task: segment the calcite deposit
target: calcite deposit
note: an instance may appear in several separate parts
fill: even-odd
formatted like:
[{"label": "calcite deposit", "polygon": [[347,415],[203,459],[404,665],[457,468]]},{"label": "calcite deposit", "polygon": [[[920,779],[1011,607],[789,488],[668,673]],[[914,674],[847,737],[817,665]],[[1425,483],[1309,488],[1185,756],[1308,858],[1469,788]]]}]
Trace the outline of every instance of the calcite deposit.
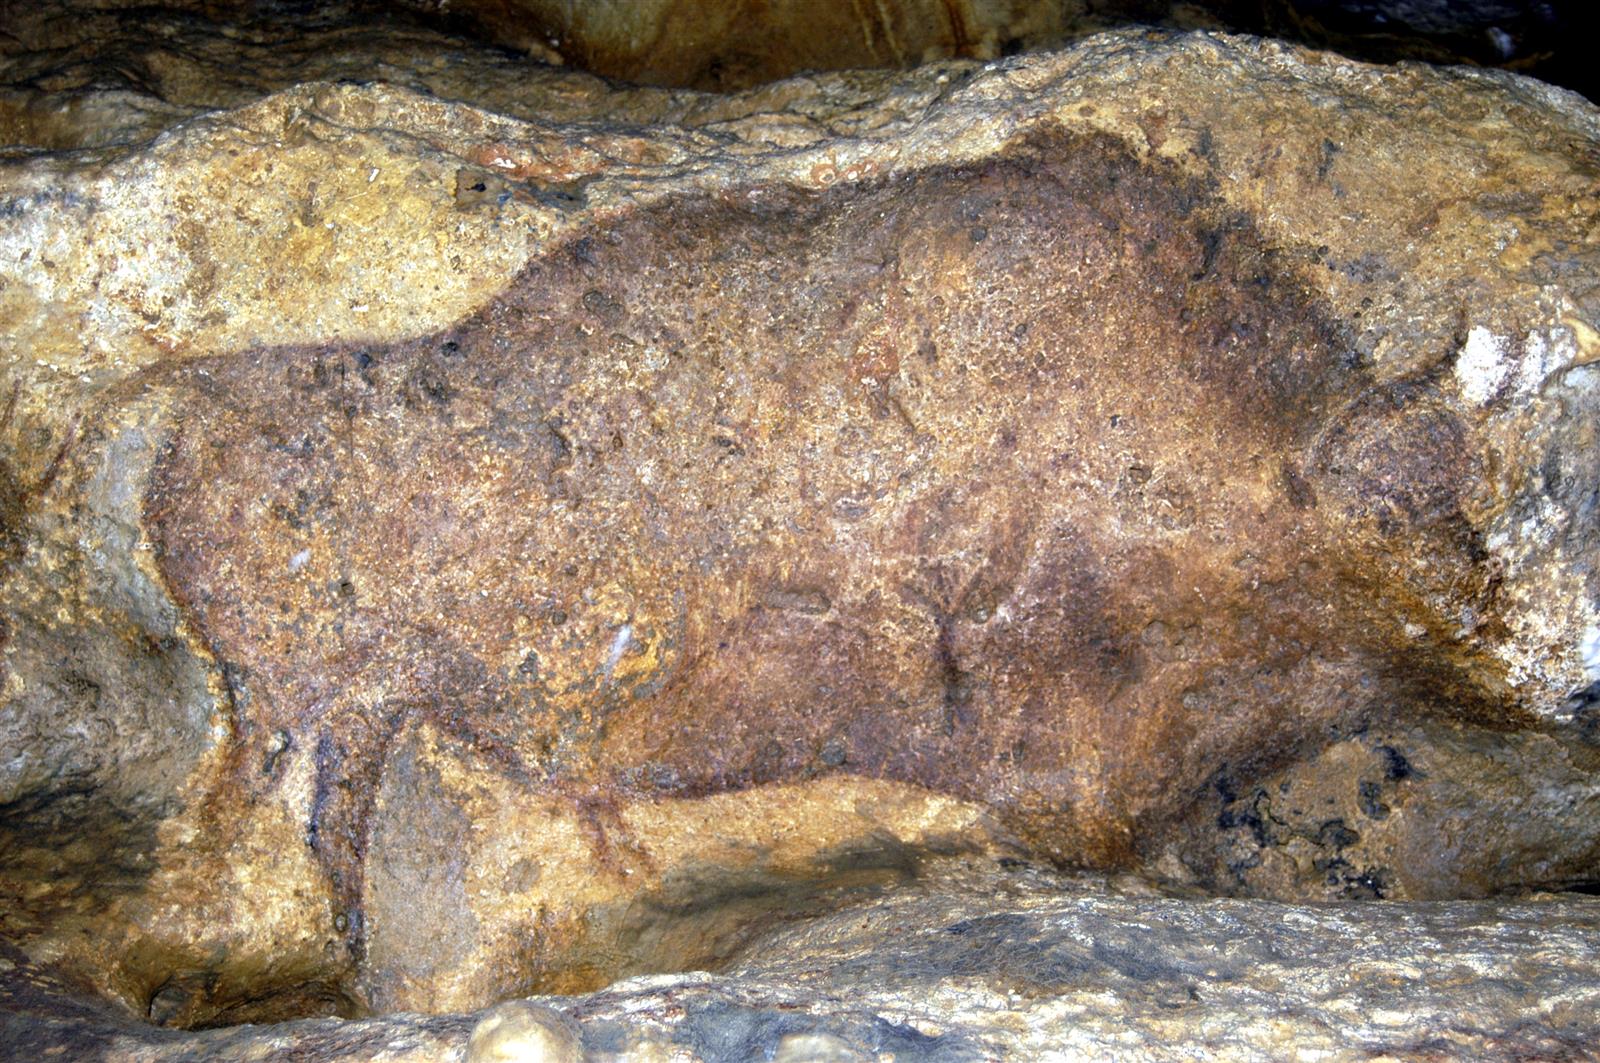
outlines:
[{"label": "calcite deposit", "polygon": [[1578,1059],[1595,1033],[1594,902],[1600,851],[1600,114],[1575,95],[1503,72],[1366,65],[1247,37],[1128,32],[1092,38],[1064,52],[807,77],[725,96],[616,86],[416,28],[403,48],[340,26],[260,80],[215,81],[230,48],[265,48],[255,22],[226,45],[186,14],[170,32],[203,40],[130,90],[50,83],[25,51],[0,105],[10,149],[0,172],[0,941],[7,1044],[128,1058],[463,1058],[480,1009],[535,994],[589,994],[483,1018],[598,1058],[977,1058],[1060,1049],[1270,1057],[1298,1044],[1337,1053]]}]

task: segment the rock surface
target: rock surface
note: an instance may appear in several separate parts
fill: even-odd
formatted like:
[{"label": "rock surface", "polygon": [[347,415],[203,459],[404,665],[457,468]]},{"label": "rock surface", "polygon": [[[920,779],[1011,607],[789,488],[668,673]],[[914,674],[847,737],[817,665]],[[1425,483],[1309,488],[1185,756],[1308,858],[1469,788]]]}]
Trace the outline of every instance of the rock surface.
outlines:
[{"label": "rock surface", "polygon": [[[588,995],[506,1005],[544,1030],[574,1028],[590,1062],[672,1060],[738,1063],[751,1059],[964,1061],[1053,1058],[1168,1060],[1305,1058],[1422,1060],[1491,1059],[1588,1060],[1600,1033],[1600,985],[1593,972],[1600,945],[1600,899],[1544,897],[1518,901],[1287,906],[1264,901],[1179,899],[1115,879],[1066,879],[1036,869],[941,865],[895,895],[760,938],[724,972],[639,977]],[[502,1015],[399,1015],[361,1021],[318,1020],[190,1033],[154,1030],[95,1008],[45,999],[21,966],[0,974],[0,1034],[21,1056],[53,1045],[83,1058],[162,1063],[259,1059],[263,1050],[301,1059],[480,1063],[468,1042]]]},{"label": "rock surface", "polygon": [[[918,887],[956,854],[1145,873],[1186,889],[1297,901],[1376,896],[1430,900],[1592,886],[1600,877],[1596,733],[1600,683],[1600,114],[1573,95],[1503,73],[1376,68],[1241,37],[1123,33],[1052,55],[799,79],[728,97],[621,87],[503,56],[451,59],[431,36],[397,64],[392,40],[333,37],[223,100],[201,75],[228,52],[191,49],[142,87],[162,109],[85,87],[17,89],[5,127],[32,144],[0,168],[0,497],[4,689],[0,715],[1,892],[16,1045],[60,1034],[155,1058],[249,1050],[253,1034],[148,1030],[408,1010],[454,1017],[281,1028],[325,1053],[463,1052],[475,1008],[534,993],[579,993],[663,970],[729,970],[585,997],[582,1022],[641,1003],[680,1030],[702,1004],[724,1017],[694,1052],[856,1053],[946,1036],[851,1003],[827,1029],[774,1020],[784,1000],[827,1011],[845,983],[938,1000],[938,985],[891,976],[896,948],[930,948],[935,981],[966,975],[932,928],[979,920],[977,968],[1032,1004],[961,997],[974,1025],[1160,1039],[1193,959],[1173,959],[1098,1033],[1068,990],[1124,953],[1061,959],[1063,974],[1009,973],[1029,927],[976,908],[987,886]],[[1066,899],[1032,892],[1045,954],[1147,920],[1176,919],[1184,957],[1253,919],[1272,940],[1373,933],[1374,964],[1418,964],[1395,935],[1434,935],[1461,971],[1418,969],[1427,1002],[1393,1021],[1446,1032],[1436,1047],[1349,1024],[1353,1000],[1378,1007],[1357,966],[1319,983],[1312,950],[1277,984],[1252,952],[1202,1025],[1261,1055],[1318,1029],[1333,1051],[1577,1053],[1594,984],[1592,902],[1302,910],[1246,901]],[[1292,982],[1331,1010],[1241,1014]],[[878,938],[818,914],[873,897]],[[1537,1014],[1492,974],[1494,962],[1549,990]],[[982,1033],[949,1039],[950,1059],[990,1051]],[[1078,931],[1053,903],[1101,913]]]},{"label": "rock surface", "polygon": [[[241,107],[268,93],[315,81],[382,82],[524,119],[717,127],[760,115],[766,138],[804,135],[807,117],[839,132],[877,116],[881,77],[856,75],[765,84],[814,70],[923,64],[956,75],[1000,54],[1054,47],[1089,34],[1137,25],[1255,33],[1341,51],[1356,58],[1505,66],[1596,95],[1587,55],[1579,44],[1587,9],[1572,1],[1302,0],[1176,2],[1165,0],[886,0],[820,5],[799,0],[658,0],[576,5],[539,0],[325,0],[312,7],[287,0],[167,0],[159,6],[122,4],[115,0],[0,1],[0,155],[137,142],[210,109]],[[668,89],[615,89],[579,70]],[[670,88],[750,88],[735,96],[672,92]],[[500,40],[506,48],[487,48],[463,26]],[[914,91],[914,81],[898,83],[895,93]]]},{"label": "rock surface", "polygon": [[1512,734],[1431,722],[1404,729],[1373,731],[1333,743],[1314,756],[1236,793],[1223,787],[1196,808],[1191,833],[1173,849],[1198,882],[1216,892],[1294,900],[1306,899],[1484,897],[1538,885],[1594,892],[1600,854],[1600,748],[1534,731]]},{"label": "rock surface", "polygon": [[526,1001],[513,1001],[491,1008],[476,1024],[469,1039],[466,1058],[469,1063],[581,1063],[584,1053],[581,1030],[558,1010]]}]

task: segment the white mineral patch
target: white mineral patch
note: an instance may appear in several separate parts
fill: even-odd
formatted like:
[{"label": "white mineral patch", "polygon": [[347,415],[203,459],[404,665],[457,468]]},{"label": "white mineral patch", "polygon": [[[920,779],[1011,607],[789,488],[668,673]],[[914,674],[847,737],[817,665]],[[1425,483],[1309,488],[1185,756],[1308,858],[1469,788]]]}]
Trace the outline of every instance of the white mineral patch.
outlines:
[{"label": "white mineral patch", "polygon": [[1507,357],[1505,340],[1484,327],[1475,327],[1470,330],[1466,341],[1458,355],[1454,368],[1454,373],[1463,395],[1471,401],[1482,404],[1492,398],[1504,383],[1514,363]]},{"label": "white mineral patch", "polygon": [[604,671],[607,678],[612,674],[628,648],[633,632],[631,624],[625,623],[618,631],[611,644]]},{"label": "white mineral patch", "polygon": [[1561,325],[1544,332],[1530,331],[1524,338],[1515,389],[1520,396],[1538,392],[1550,376],[1571,365],[1579,355],[1572,330]]},{"label": "white mineral patch", "polygon": [[1497,643],[1491,650],[1506,666],[1505,679],[1509,687],[1521,694],[1527,707],[1550,717],[1560,713],[1572,688],[1600,680],[1600,614],[1590,604],[1581,575],[1565,568],[1545,567],[1536,580],[1511,578],[1503,589],[1503,618],[1511,636]]}]

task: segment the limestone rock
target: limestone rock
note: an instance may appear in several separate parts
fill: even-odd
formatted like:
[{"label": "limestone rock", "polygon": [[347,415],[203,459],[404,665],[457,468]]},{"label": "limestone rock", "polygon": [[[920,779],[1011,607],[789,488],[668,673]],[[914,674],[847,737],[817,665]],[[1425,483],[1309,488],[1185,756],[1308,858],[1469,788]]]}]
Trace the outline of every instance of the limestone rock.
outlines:
[{"label": "limestone rock", "polygon": [[1405,729],[1367,733],[1335,742],[1315,756],[1235,793],[1223,779],[1214,800],[1202,803],[1174,851],[1188,875],[1215,891],[1284,899],[1483,897],[1517,892],[1533,886],[1594,891],[1600,858],[1600,749],[1589,740],[1534,730],[1512,734],[1426,721]]},{"label": "limestone rock", "polygon": [[[271,92],[314,81],[376,81],[534,121],[757,127],[764,138],[817,140],[813,122],[837,130],[884,116],[872,103],[885,88],[881,75],[866,72],[769,84],[808,71],[921,64],[926,75],[962,76],[981,59],[1061,45],[1090,34],[1138,25],[1257,33],[1336,50],[1357,58],[1503,66],[1595,94],[1580,39],[1586,10],[1574,2],[1365,0],[1359,3],[1124,0],[875,0],[870,4],[817,4],[796,0],[634,0],[628,3],[570,5],[538,0],[324,0],[312,8],[254,0],[165,0],[159,7],[104,0],[8,1],[0,5],[0,155],[127,144],[149,138],[208,109],[241,107]],[[668,91],[671,87],[747,89],[732,96]],[[623,88],[580,71],[668,87]],[[900,79],[891,90],[907,105],[919,79]],[[493,49],[461,31],[465,24],[507,45]]]},{"label": "limestone rock", "polygon": [[513,1001],[493,1007],[476,1023],[468,1042],[467,1063],[582,1063],[584,1056],[581,1034],[572,1023],[556,1010],[524,1001]]},{"label": "limestone rock", "polygon": [[[735,982],[691,978],[588,997],[589,1017],[658,991],[748,1017],[748,1038],[693,1043],[703,1057],[825,1033],[862,1052],[944,1036],[863,1010],[838,1030],[785,1025],[762,971],[827,987],[823,922],[798,958],[752,945],[778,923],[880,896],[884,908],[952,853],[1130,871],[1242,894],[1317,901],[1371,883],[1416,900],[1585,885],[1598,879],[1592,797],[1599,648],[1600,115],[1575,96],[1504,73],[1363,65],[1242,37],[1128,33],[1051,55],[804,79],[728,97],[608,88],[590,76],[481,58],[458,84],[485,106],[430,95],[441,84],[351,59],[373,82],[283,85],[340,70],[333,44],[220,102],[199,91],[102,139],[60,125],[0,169],[0,521],[5,932],[19,1009],[43,992],[41,1026],[161,1053],[246,1051],[238,1031],[175,1039],[62,1004],[83,986],[147,1023],[191,1027],[416,1009],[455,1018],[293,1027],[326,1051],[462,1051],[474,1008],[537,993],[582,993],[624,977],[748,962]],[[1497,950],[1563,1002],[1535,1025],[1499,983],[1438,993],[1390,1018],[1545,1053],[1578,1027],[1592,980],[1525,944],[1542,919],[1563,949],[1593,947],[1587,901],[1559,905],[1376,909],[1310,918],[1325,951],[1342,933],[1466,935],[1439,947]],[[1208,950],[1247,913],[1294,937],[1293,909],[1170,907]],[[1344,1028],[1369,986],[1343,967],[1322,1035],[1332,1048],[1410,1043]],[[1196,961],[1187,951],[1137,1006],[1153,1044]],[[900,932],[861,946],[854,977],[876,979]],[[1244,1052],[1288,1035],[1228,1018]],[[1085,961],[1074,953],[1036,999],[1061,999]],[[194,86],[205,52],[149,86]],[[1463,821],[1491,825],[1469,841],[1426,844]],[[1508,1025],[1471,1032],[1462,1016],[1481,1006]],[[949,961],[958,934],[912,941]],[[1012,952],[1003,921],[979,951]],[[1398,779],[1383,747],[1422,770]]]},{"label": "limestone rock", "polygon": [[449,100],[470,100],[487,111],[546,120],[652,121],[670,108],[676,96],[658,90],[612,91],[599,78],[519,58],[375,4],[342,0],[284,13],[269,4],[166,3],[158,7],[88,2],[71,5],[8,3],[0,6],[6,36],[0,39],[0,154],[103,147],[141,141],[210,109],[245,107],[269,93],[312,82],[380,81]]},{"label": "limestone rock", "polygon": [[[1276,1059],[1319,1054],[1338,1059],[1589,1059],[1600,1030],[1600,991],[1592,964],[1600,943],[1600,899],[1570,897],[1501,901],[1291,906],[1263,901],[1178,898],[1117,880],[1061,877],[1038,869],[954,864],[932,866],[923,880],[888,897],[758,938],[724,974],[696,972],[631,979],[592,994],[535,1002],[542,1017],[579,1028],[587,1059],[598,1063],[676,1060],[735,1063],[753,1059],[958,1061],[1063,1056],[1086,1059]],[[396,1015],[359,1021],[318,1020],[187,1033],[151,1030],[69,997],[41,994],[36,973],[24,965],[0,973],[0,1038],[20,1055],[53,1046],[79,1055],[151,1063],[260,1059],[263,1051],[334,1062],[477,1060],[467,1049],[478,1015]]]}]

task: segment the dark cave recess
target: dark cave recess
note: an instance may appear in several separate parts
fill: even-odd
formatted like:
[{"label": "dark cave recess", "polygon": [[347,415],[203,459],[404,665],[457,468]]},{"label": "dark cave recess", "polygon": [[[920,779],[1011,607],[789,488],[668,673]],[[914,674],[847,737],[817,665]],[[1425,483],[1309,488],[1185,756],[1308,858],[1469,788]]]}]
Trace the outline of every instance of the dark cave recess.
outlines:
[{"label": "dark cave recess", "polygon": [[814,69],[910,65],[935,57],[987,58],[1052,47],[1095,32],[1141,26],[1183,30],[1206,29],[1273,37],[1371,62],[1413,61],[1504,68],[1595,96],[1595,81],[1585,46],[1588,6],[1569,0],[991,0],[899,0],[871,5],[820,5],[801,0],[646,0],[612,9],[543,0],[387,0],[390,8],[408,8],[466,33],[537,54],[548,48],[565,62],[617,80],[727,92]]},{"label": "dark cave recess", "polygon": [[[575,4],[558,0],[173,0],[142,6],[121,0],[0,0],[0,64],[16,49],[58,48],[63,63],[82,63],[84,20],[112,17],[129,29],[145,24],[154,39],[173,18],[206,20],[292,43],[297,33],[330,28],[422,25],[625,82],[728,92],[810,71],[870,67],[908,67],[931,59],[996,57],[1056,47],[1096,32],[1142,26],[1175,30],[1217,30],[1276,38],[1377,63],[1411,61],[1504,68],[1595,97],[1596,85],[1586,45],[1589,7],[1574,0],[978,0],[880,0],[873,4],[792,0],[639,0],[626,4]],[[122,69],[102,63],[113,78]]]}]

